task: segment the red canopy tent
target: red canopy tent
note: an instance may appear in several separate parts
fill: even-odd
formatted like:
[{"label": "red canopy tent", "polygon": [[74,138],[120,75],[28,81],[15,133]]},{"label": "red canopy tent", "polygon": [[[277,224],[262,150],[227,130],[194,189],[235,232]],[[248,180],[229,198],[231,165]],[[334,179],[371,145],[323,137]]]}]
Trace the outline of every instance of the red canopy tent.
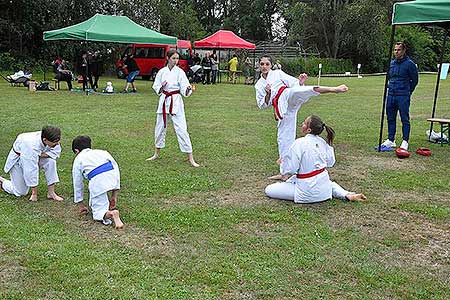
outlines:
[{"label": "red canopy tent", "polygon": [[249,42],[241,38],[231,31],[225,30],[220,30],[210,36],[203,39],[199,41],[194,41],[194,47],[199,48],[213,48],[232,49],[236,48],[243,49],[254,49],[256,48],[255,44]]}]

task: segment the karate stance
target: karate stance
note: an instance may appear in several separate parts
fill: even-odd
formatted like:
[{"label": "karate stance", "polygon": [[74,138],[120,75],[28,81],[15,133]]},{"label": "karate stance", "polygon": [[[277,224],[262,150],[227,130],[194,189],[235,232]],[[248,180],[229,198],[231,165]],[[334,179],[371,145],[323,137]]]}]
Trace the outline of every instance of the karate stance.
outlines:
[{"label": "karate stance", "polygon": [[[258,107],[262,109],[272,106],[274,107],[275,118],[278,122],[277,127],[277,139],[279,155],[279,159],[283,160],[296,137],[296,130],[297,114],[302,104],[308,101],[311,97],[326,93],[342,93],[348,90],[347,86],[341,85],[336,87],[316,86],[303,86],[308,76],[304,73],[297,78],[293,77],[280,70],[271,70],[272,66],[272,59],[268,56],[261,56],[260,63],[261,76],[255,85],[256,93],[256,99]],[[268,178],[273,179],[285,179],[280,175],[276,175]],[[284,172],[280,167],[280,173]]]},{"label": "karate stance", "polygon": [[[93,220],[101,221],[106,225],[112,224],[111,217],[114,221],[116,229],[121,229],[124,225],[120,218],[119,212],[116,208],[116,204],[120,185],[120,174],[118,166],[115,160],[108,152],[103,150],[91,149],[91,140],[89,136],[77,136],[72,143],[72,150],[76,156],[73,163],[72,171],[74,191],[74,202],[78,204],[80,213],[86,214],[89,211],[83,203],[84,186],[83,181],[84,177],[89,180],[89,206],[92,211]],[[108,198],[108,191],[112,191],[110,201]]]},{"label": "karate stance", "polygon": [[167,128],[167,118],[171,119],[173,123],[181,151],[187,154],[188,160],[193,167],[200,167],[193,158],[191,141],[187,129],[187,125],[185,116],[184,105],[181,95],[187,97],[192,94],[193,89],[188,80],[184,71],[177,66],[179,59],[179,53],[175,50],[170,50],[167,55],[168,59],[167,66],[163,68],[157,73],[153,86],[154,91],[160,96],[159,103],[157,110],[157,120],[155,128],[155,151],[154,155],[146,160],[154,160],[159,157],[160,150],[165,147],[165,139]]},{"label": "karate stance", "polygon": [[2,190],[17,197],[27,195],[31,187],[32,193],[29,200],[34,201],[38,201],[39,169],[43,169],[47,182],[48,189],[47,198],[57,201],[63,201],[63,198],[56,194],[55,189],[55,184],[59,182],[56,165],[56,159],[60,157],[61,149],[60,144],[61,132],[59,128],[50,126],[46,126],[40,131],[19,134],[14,143],[10,151],[5,164],[4,171],[10,174],[10,180],[0,177],[0,186]]},{"label": "karate stance", "polygon": [[[287,155],[281,162],[284,171],[281,175],[296,174],[285,182],[280,182],[272,184],[266,187],[265,192],[267,197],[293,201],[296,203],[311,203],[320,202],[333,198],[331,197],[353,201],[365,201],[367,197],[363,194],[358,194],[346,191],[336,183],[330,180],[328,172],[326,168],[334,166],[335,160],[335,156],[332,144],[335,134],[333,129],[323,123],[319,117],[313,115],[306,118],[302,125],[301,131],[305,136],[296,140],[292,145]],[[327,142],[319,136],[324,130],[327,132]]]}]

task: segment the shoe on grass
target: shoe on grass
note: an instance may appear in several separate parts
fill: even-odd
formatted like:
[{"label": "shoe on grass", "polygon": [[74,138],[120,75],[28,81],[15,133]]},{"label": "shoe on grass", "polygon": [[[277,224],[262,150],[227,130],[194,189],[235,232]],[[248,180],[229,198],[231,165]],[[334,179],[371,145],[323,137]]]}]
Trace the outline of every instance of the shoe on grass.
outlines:
[{"label": "shoe on grass", "polygon": [[395,141],[391,141],[388,139],[387,139],[382,143],[382,147],[383,146],[390,148],[395,148],[396,146],[396,145]]},{"label": "shoe on grass", "polygon": [[404,148],[402,149],[408,150],[408,147],[409,145],[407,141],[403,140],[400,146],[400,148]]}]

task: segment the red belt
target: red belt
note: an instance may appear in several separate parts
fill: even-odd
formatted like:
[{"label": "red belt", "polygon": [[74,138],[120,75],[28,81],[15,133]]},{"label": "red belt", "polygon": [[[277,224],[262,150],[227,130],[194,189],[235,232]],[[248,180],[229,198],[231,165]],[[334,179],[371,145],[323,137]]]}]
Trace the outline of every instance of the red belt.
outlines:
[{"label": "red belt", "polygon": [[272,102],[274,109],[275,120],[277,121],[283,119],[279,110],[278,103],[278,101],[280,97],[283,92],[287,87],[288,86],[282,86],[278,91]]},{"label": "red belt", "polygon": [[323,168],[321,169],[312,171],[312,172],[300,174],[296,174],[296,177],[300,179],[304,179],[313,177],[325,171],[326,169],[327,168]]},{"label": "red belt", "polygon": [[13,152],[17,155],[19,156],[22,155],[18,152],[13,148],[12,147]]},{"label": "red belt", "polygon": [[173,107],[173,100],[172,96],[176,94],[180,94],[180,90],[170,91],[172,92],[164,91],[164,90],[162,91],[165,96],[165,98],[163,104],[163,116],[164,128],[168,127],[167,126],[166,106],[166,99],[170,97],[169,114],[173,115],[172,111]]}]

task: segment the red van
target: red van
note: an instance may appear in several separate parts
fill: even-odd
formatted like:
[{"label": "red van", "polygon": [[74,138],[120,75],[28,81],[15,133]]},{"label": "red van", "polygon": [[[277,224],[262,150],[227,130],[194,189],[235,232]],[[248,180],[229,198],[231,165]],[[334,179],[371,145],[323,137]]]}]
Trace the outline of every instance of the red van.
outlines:
[{"label": "red van", "polygon": [[[147,80],[154,79],[158,71],[165,66],[167,52],[171,49],[175,48],[174,45],[141,44],[130,44],[125,50],[122,56],[133,54],[136,62],[140,70],[139,76]],[[187,74],[188,68],[188,59],[192,54],[192,49],[191,42],[187,40],[178,40],[177,45],[177,49],[180,54],[179,67],[183,69]],[[118,78],[125,78],[127,71],[122,68],[123,63],[122,59],[119,59],[116,64],[116,71]]]}]

